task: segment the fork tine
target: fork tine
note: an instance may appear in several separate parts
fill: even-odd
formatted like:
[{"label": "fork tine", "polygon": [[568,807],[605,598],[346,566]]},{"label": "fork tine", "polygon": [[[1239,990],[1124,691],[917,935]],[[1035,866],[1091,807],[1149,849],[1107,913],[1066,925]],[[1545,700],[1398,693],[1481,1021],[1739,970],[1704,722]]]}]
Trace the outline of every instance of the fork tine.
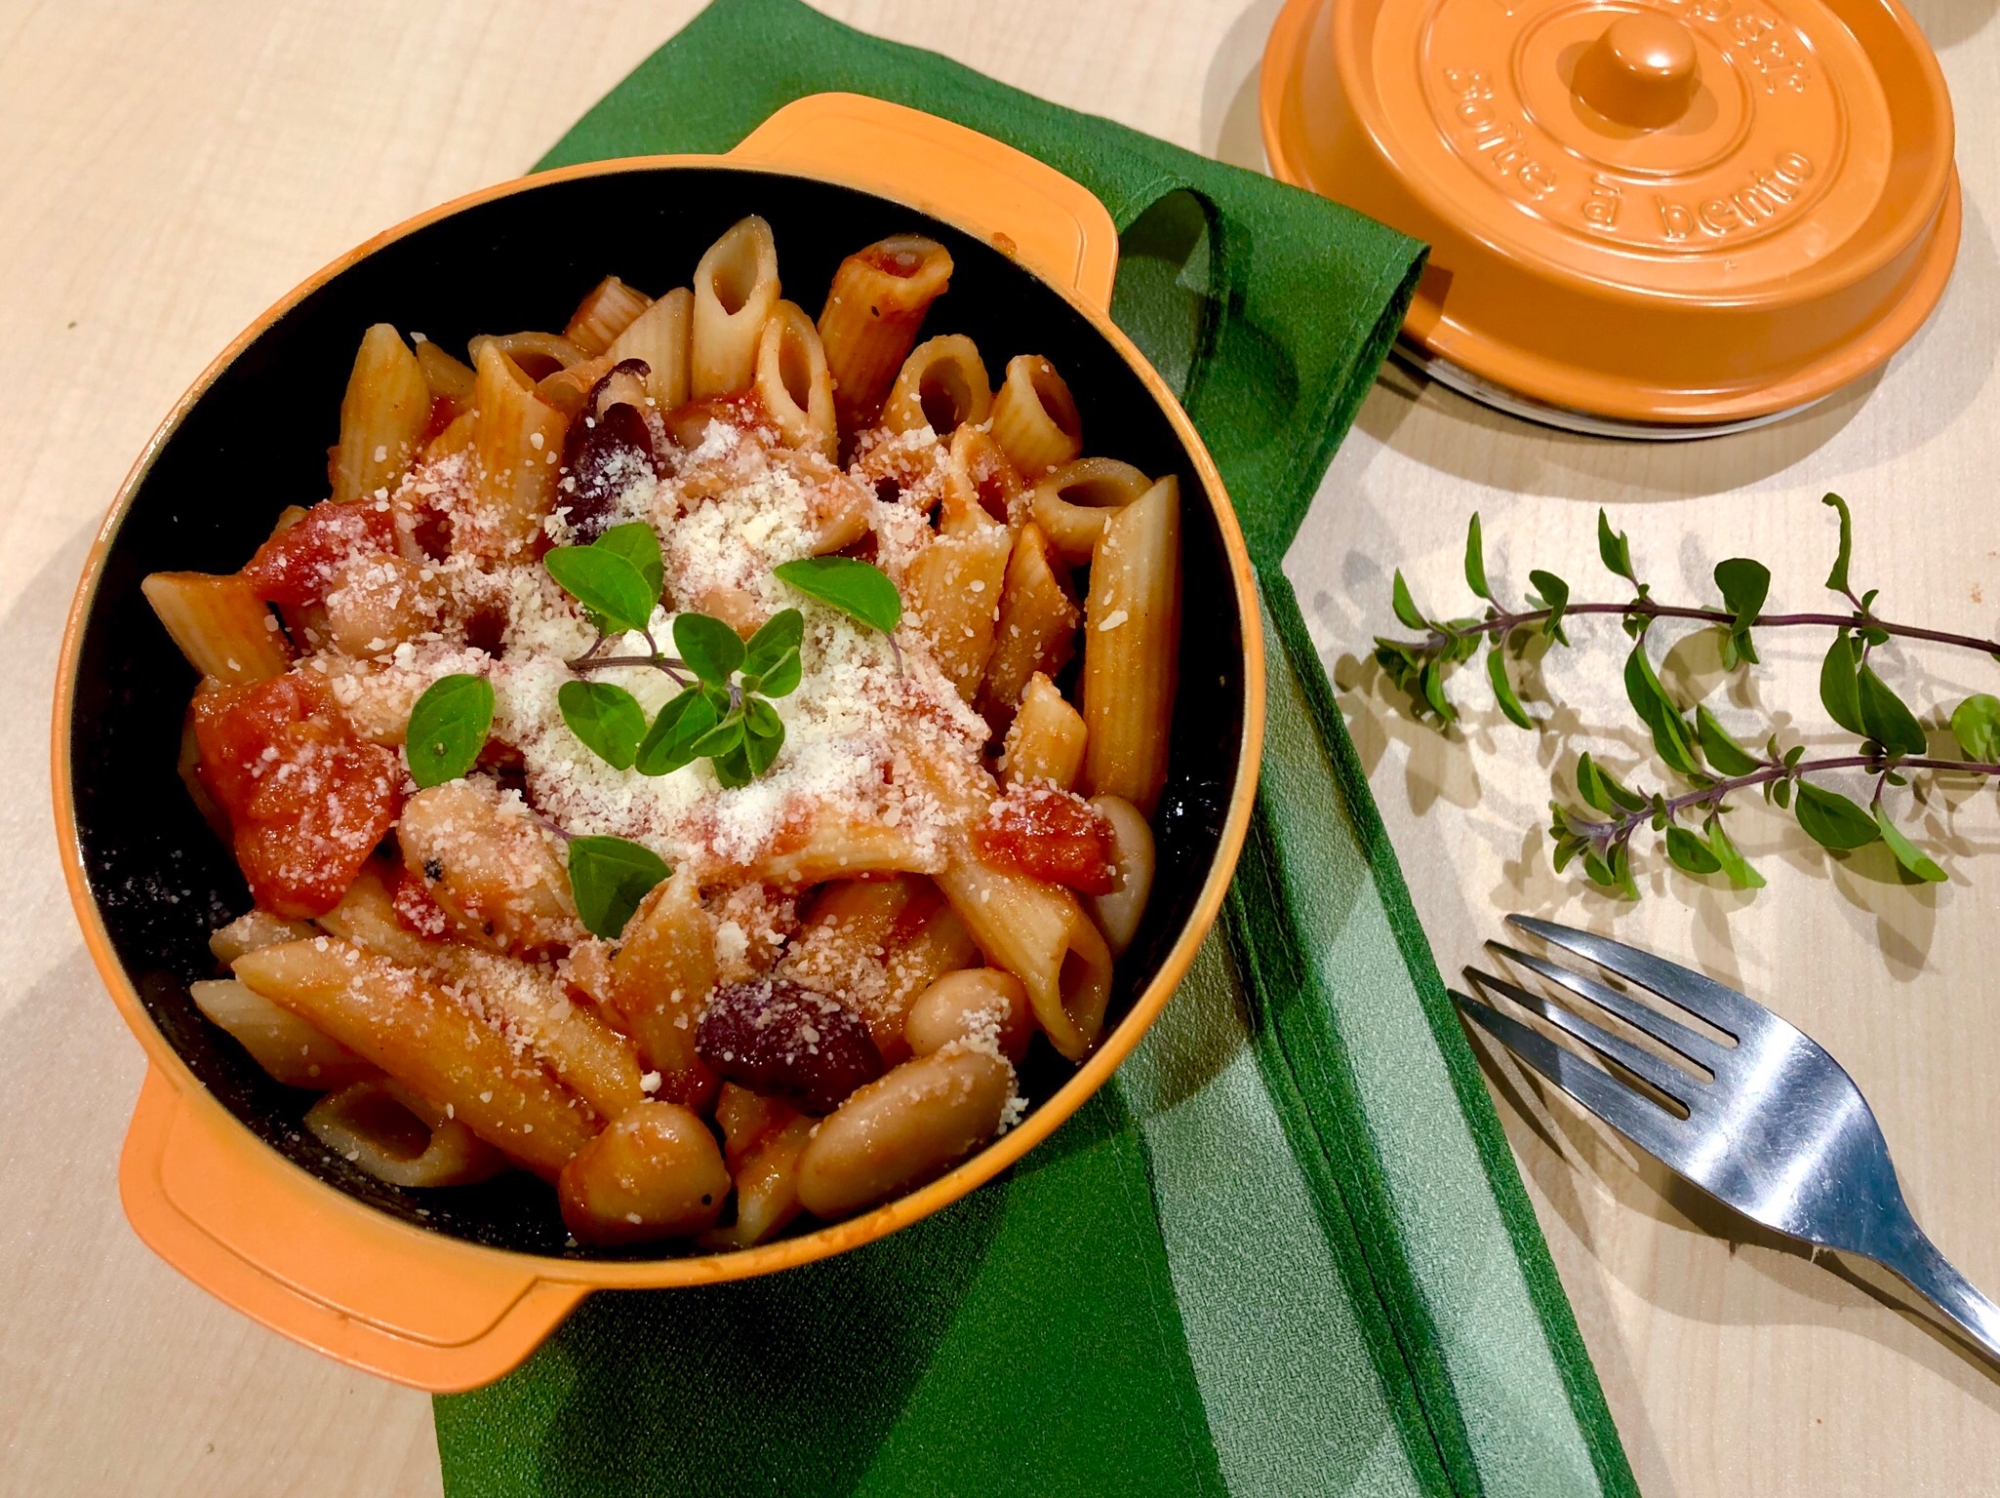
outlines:
[{"label": "fork tine", "polygon": [[1489,949],[1598,1006],[1713,1073],[1725,1055],[1724,1047],[1656,1010],[1590,978],[1500,942],[1487,941]]},{"label": "fork tine", "polygon": [[1530,917],[1509,914],[1507,922],[1593,962],[1604,969],[1639,984],[1742,1041],[1779,1022],[1769,1011],[1739,992],[1680,965],[1610,939],[1592,933]]},{"label": "fork tine", "polygon": [[1468,967],[1467,974],[1477,985],[1502,993],[1680,1103],[1688,1105],[1701,1084],[1688,1073],[1618,1037],[1562,1005],[1507,980]]},{"label": "fork tine", "polygon": [[1522,1061],[1621,1134],[1677,1171],[1683,1171],[1688,1152],[1683,1146],[1685,1135],[1676,1119],[1627,1086],[1523,1024],[1458,991],[1450,990],[1451,996],[1470,1017]]}]

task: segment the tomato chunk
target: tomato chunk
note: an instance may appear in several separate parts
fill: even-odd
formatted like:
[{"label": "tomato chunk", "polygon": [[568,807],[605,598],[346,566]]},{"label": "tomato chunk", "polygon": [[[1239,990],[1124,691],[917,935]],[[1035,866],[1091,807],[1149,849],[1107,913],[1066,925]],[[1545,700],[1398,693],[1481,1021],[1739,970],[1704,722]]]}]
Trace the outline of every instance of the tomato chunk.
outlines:
[{"label": "tomato chunk", "polygon": [[333,706],[324,686],[308,673],[295,672],[261,682],[200,694],[193,705],[200,781],[228,817],[234,852],[259,906],[289,918],[321,915],[338,903],[373,850],[393,826],[401,806],[403,770],[394,750],[359,740]]},{"label": "tomato chunk", "polygon": [[1013,787],[1006,796],[994,802],[986,818],[973,828],[972,838],[981,856],[990,864],[1093,895],[1109,894],[1116,888],[1115,839],[1109,823],[1081,798],[1045,784]]},{"label": "tomato chunk", "polygon": [[357,557],[396,552],[395,517],[387,505],[372,501],[344,504],[327,500],[313,507],[299,521],[266,541],[242,571],[264,601],[295,607],[321,602],[343,566]]}]

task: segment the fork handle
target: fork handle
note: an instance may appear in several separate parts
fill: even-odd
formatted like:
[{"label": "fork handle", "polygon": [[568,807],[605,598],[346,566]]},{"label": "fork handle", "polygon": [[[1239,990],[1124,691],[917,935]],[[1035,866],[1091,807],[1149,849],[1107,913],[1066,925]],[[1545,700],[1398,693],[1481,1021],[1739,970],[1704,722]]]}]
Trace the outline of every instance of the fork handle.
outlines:
[{"label": "fork handle", "polygon": [[1942,1254],[1914,1223],[1910,1224],[1909,1237],[1894,1256],[1885,1256],[1880,1260],[1928,1299],[1991,1357],[2000,1360],[2000,1307],[1974,1287]]}]

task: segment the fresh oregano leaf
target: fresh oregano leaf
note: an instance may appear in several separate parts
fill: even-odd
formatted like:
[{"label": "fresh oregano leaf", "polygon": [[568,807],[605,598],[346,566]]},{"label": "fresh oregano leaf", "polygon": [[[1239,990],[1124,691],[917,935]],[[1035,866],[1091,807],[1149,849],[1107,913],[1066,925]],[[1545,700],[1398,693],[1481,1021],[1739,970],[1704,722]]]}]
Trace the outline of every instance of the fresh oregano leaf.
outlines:
[{"label": "fresh oregano leaf", "polygon": [[1814,841],[1827,848],[1842,851],[1862,847],[1877,840],[1881,834],[1874,818],[1851,798],[1802,780],[1797,786],[1796,815],[1801,826]]},{"label": "fresh oregano leaf", "polygon": [[1990,694],[1977,694],[1962,701],[1951,715],[1950,725],[1963,753],[1971,760],[1992,763],[2000,760],[2000,699]]},{"label": "fresh oregano leaf", "polygon": [[[788,653],[796,653],[803,642],[803,615],[796,608],[788,608],[772,616],[752,637],[748,644],[740,669],[746,677],[764,677],[769,675]],[[767,695],[785,695],[779,692],[771,692]]]},{"label": "fresh oregano leaf", "polygon": [[1780,810],[1789,809],[1792,799],[1793,782],[1788,779],[1775,782],[1773,786],[1771,799]]},{"label": "fresh oregano leaf", "polygon": [[1566,646],[1570,644],[1562,627],[1563,616],[1570,597],[1570,589],[1566,581],[1553,573],[1537,569],[1530,572],[1530,581],[1536,591],[1532,601],[1539,607],[1549,611],[1549,617],[1541,624],[1541,631],[1544,636]]},{"label": "fresh oregano leaf", "polygon": [[693,745],[716,725],[718,717],[712,704],[700,688],[691,686],[663,706],[635,754],[635,768],[649,776],[665,775],[682,768],[696,758]]},{"label": "fresh oregano leaf", "polygon": [[[892,633],[900,621],[903,603],[894,583],[877,567],[856,559],[832,556],[806,558],[784,563],[774,569],[774,575],[801,592],[884,634]],[[1402,603],[1408,604],[1407,588],[1402,589]],[[1410,624],[1399,605],[1397,615]],[[1421,617],[1410,627],[1422,627]]]},{"label": "fresh oregano leaf", "polygon": [[1750,889],[1763,887],[1766,881],[1744,858],[1728,836],[1721,821],[1714,818],[1707,827],[1708,845],[1722,871],[1737,888]]},{"label": "fresh oregano leaf", "polygon": [[1426,629],[1426,621],[1415,605],[1406,581],[1398,568],[1393,574],[1392,587],[1392,607],[1397,619],[1410,629]]},{"label": "fresh oregano leaf", "polygon": [[1586,803],[1597,810],[1608,813],[1618,810],[1633,811],[1644,809],[1649,804],[1645,799],[1622,786],[1614,776],[1597,764],[1587,752],[1580,754],[1576,774],[1579,794]]},{"label": "fresh oregano leaf", "polygon": [[1624,533],[1614,532],[1605,511],[1600,507],[1598,518],[1598,539],[1601,559],[1608,570],[1632,582],[1637,586],[1638,581],[1630,559],[1628,539]]},{"label": "fresh oregano leaf", "polygon": [[1419,685],[1424,699],[1441,720],[1448,723],[1455,720],[1457,715],[1444,692],[1441,667],[1437,660],[1424,662],[1419,674]]},{"label": "fresh oregano leaf", "polygon": [[711,765],[717,779],[724,788],[733,789],[748,785],[755,775],[749,760],[747,739],[728,753],[711,759]]},{"label": "fresh oregano leaf", "polygon": [[1871,667],[1864,664],[1860,667],[1857,687],[1859,712],[1866,734],[1890,751],[1903,754],[1922,755],[1929,749],[1927,735],[1911,711]]},{"label": "fresh oregano leaf", "polygon": [[673,625],[673,636],[677,652],[688,667],[705,684],[725,688],[746,657],[744,644],[733,628],[721,620],[705,614],[689,612],[676,616]]},{"label": "fresh oregano leaf", "polygon": [[1852,733],[1867,736],[1860,709],[1858,679],[1860,660],[1858,641],[1845,629],[1839,630],[1822,663],[1819,686],[1823,706],[1837,724]]},{"label": "fresh oregano leaf", "polygon": [[1666,829],[1666,849],[1670,861],[1687,873],[1699,876],[1718,872],[1722,866],[1719,858],[1701,837],[1684,827],[1673,826]]},{"label": "fresh oregano leaf", "polygon": [[495,695],[491,682],[481,675],[455,674],[439,678],[415,701],[408,721],[405,748],[412,779],[422,789],[460,778],[472,769],[487,741],[495,712]]},{"label": "fresh oregano leaf", "polygon": [[1486,576],[1479,514],[1475,510],[1469,521],[1464,563],[1467,582],[1473,592],[1480,598],[1491,600],[1491,595]]},{"label": "fresh oregano leaf", "polygon": [[746,702],[744,718],[745,739],[743,747],[747,765],[752,775],[762,775],[777,756],[785,740],[785,724],[770,703],[754,696]]},{"label": "fresh oregano leaf", "polygon": [[1633,901],[1640,900],[1640,894],[1632,873],[1629,844],[1620,841],[1612,847],[1609,862],[1614,886],[1623,898]]},{"label": "fresh oregano leaf", "polygon": [[795,648],[787,652],[761,674],[752,675],[746,670],[744,678],[745,689],[773,698],[781,698],[796,690],[802,680],[802,665],[799,651]]},{"label": "fresh oregano leaf", "polygon": [[620,770],[631,769],[648,725],[643,708],[628,690],[610,683],[576,680],[565,682],[558,691],[558,704],[562,717],[573,734],[603,760]]},{"label": "fresh oregano leaf", "polygon": [[1510,721],[1525,729],[1534,729],[1535,722],[1522,705],[1508,676],[1503,650],[1497,646],[1487,651],[1486,667],[1499,707]]},{"label": "fresh oregano leaf", "polygon": [[644,897],[672,873],[668,865],[648,848],[620,838],[603,836],[573,837],[568,843],[568,867],[572,892],[579,916],[587,930],[607,940],[617,940]]},{"label": "fresh oregano leaf", "polygon": [[1652,731],[1656,752],[1669,767],[1683,774],[1693,774],[1699,771],[1686,722],[1659,682],[1645,651],[1644,641],[1639,641],[1628,656],[1624,676],[1628,699],[1636,712]]},{"label": "fresh oregano leaf", "polygon": [[544,557],[544,566],[557,583],[600,621],[600,627],[611,633],[639,632],[647,629],[658,594],[631,560],[617,550],[595,544],[554,548]]},{"label": "fresh oregano leaf", "polygon": [[730,754],[742,743],[744,734],[742,713],[732,711],[694,743],[695,756],[714,759]]},{"label": "fresh oregano leaf", "polygon": [[1826,582],[1827,589],[1851,595],[1849,574],[1852,540],[1852,523],[1848,506],[1842,497],[1834,493],[1826,493],[1822,503],[1835,509],[1839,517],[1839,539],[1837,556]]},{"label": "fresh oregano leaf", "polygon": [[1714,576],[1725,606],[1734,616],[1725,653],[1725,666],[1733,670],[1737,659],[1755,664],[1759,660],[1751,641],[1750,625],[1762,609],[1768,596],[1771,574],[1763,564],[1747,558],[1731,558],[1715,567]]},{"label": "fresh oregano leaf", "polygon": [[1754,773],[1761,763],[1739,742],[1732,737],[1705,705],[1697,705],[1696,723],[1703,756],[1711,768],[1724,776],[1739,776]]},{"label": "fresh oregano leaf", "polygon": [[646,583],[654,603],[659,601],[664,585],[663,555],[658,535],[649,523],[633,522],[607,528],[591,545],[595,548],[613,552],[629,561]]},{"label": "fresh oregano leaf", "polygon": [[1878,801],[1874,809],[1875,821],[1880,834],[1900,865],[1918,878],[1927,882],[1944,882],[1948,877],[1943,869],[1914,845],[1889,817]]},{"label": "fresh oregano leaf", "polygon": [[1714,572],[1714,578],[1723,597],[1724,607],[1733,614],[1737,628],[1745,627],[1761,610],[1768,596],[1771,574],[1763,564],[1747,558],[1731,558],[1718,564]]}]

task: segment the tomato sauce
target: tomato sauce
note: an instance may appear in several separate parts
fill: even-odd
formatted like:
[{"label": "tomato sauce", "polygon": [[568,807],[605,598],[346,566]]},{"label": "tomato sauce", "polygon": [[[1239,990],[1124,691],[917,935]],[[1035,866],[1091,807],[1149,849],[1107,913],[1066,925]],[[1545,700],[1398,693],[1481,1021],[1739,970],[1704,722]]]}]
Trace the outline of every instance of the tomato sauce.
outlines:
[{"label": "tomato sauce", "polygon": [[974,827],[971,837],[982,858],[989,864],[1092,895],[1110,894],[1117,886],[1115,837],[1109,823],[1078,796],[1043,785],[1014,788],[993,804],[986,818]]},{"label": "tomato sauce", "polygon": [[357,556],[397,552],[394,514],[370,501],[344,505],[328,500],[313,507],[298,522],[268,539],[242,570],[261,600],[299,608],[322,601],[343,566]]},{"label": "tomato sauce", "polygon": [[289,918],[308,918],[325,913],[340,901],[370,854],[388,833],[401,809],[403,769],[395,751],[357,739],[333,706],[324,686],[307,674],[296,672],[261,682],[199,694],[193,705],[201,784],[229,818],[234,851],[259,907]]}]

